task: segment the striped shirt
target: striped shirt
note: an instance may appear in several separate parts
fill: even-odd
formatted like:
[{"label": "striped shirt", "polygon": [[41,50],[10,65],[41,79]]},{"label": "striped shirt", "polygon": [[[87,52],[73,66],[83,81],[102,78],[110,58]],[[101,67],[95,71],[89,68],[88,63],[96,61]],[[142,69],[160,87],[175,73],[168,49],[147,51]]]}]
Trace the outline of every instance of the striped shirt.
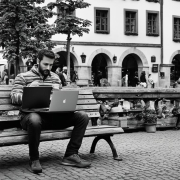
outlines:
[{"label": "striped shirt", "polygon": [[52,86],[54,90],[55,89],[61,89],[61,82],[58,75],[50,71],[50,74],[44,80],[44,78],[38,70],[37,68],[33,67],[31,70],[24,73],[21,73],[16,76],[13,88],[12,88],[10,96],[11,96],[11,102],[12,104],[21,105],[22,103],[23,87],[28,86],[26,87],[30,86],[31,83],[36,81],[36,82],[44,84],[42,85]]}]

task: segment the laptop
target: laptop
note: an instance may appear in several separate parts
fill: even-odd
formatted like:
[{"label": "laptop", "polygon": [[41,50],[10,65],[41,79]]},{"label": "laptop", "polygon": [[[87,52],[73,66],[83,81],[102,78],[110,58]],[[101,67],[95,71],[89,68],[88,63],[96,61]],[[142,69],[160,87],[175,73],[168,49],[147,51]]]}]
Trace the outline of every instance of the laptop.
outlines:
[{"label": "laptop", "polygon": [[[50,97],[51,91],[48,95],[43,93],[39,94],[38,99],[33,99],[30,93],[29,96],[31,97],[31,101],[34,101],[34,106],[32,106],[32,102],[28,108],[24,109],[25,112],[36,112],[53,113],[66,113],[73,112],[75,111],[78,97],[79,91],[65,91],[57,90],[52,92],[51,102],[50,99]],[[42,99],[40,96],[43,97],[43,104],[40,106],[39,107],[40,102],[37,107],[37,101]],[[35,93],[37,94],[40,92],[38,91]],[[48,88],[46,87],[42,87],[46,89]],[[36,87],[37,89],[40,87]],[[22,110],[23,112],[23,107]],[[24,101],[24,98],[23,99]]]},{"label": "laptop", "polygon": [[46,112],[61,112],[65,113],[69,112],[73,112],[77,109],[76,108],[78,97],[79,91],[66,91],[62,90],[64,91],[58,90],[60,91],[53,91],[52,97],[49,109],[50,110]]}]

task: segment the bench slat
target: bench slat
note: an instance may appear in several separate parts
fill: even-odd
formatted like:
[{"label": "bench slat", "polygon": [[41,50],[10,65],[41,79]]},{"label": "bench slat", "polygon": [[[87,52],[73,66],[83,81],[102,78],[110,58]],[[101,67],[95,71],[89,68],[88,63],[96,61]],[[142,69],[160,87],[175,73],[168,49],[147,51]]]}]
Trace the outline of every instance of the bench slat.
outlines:
[{"label": "bench slat", "polygon": [[10,92],[13,86],[11,85],[1,85],[0,90],[1,91],[5,92],[3,91],[9,91]]},{"label": "bench slat", "polygon": [[94,96],[92,95],[78,95],[78,99],[94,99]]},{"label": "bench slat", "polygon": [[[97,103],[95,99],[79,99],[77,102],[77,104],[96,104]],[[11,106],[11,103],[10,99],[0,99],[0,105],[6,105],[10,104]]]},{"label": "bench slat", "polygon": [[9,97],[10,97],[10,91],[0,91],[0,98]]},{"label": "bench slat", "polygon": [[[16,106],[12,105],[10,99],[1,99],[0,102],[0,110],[7,110],[18,109],[20,107]],[[94,99],[84,99],[82,98],[78,100],[77,104],[96,104],[96,100]],[[19,107],[17,108],[15,107]]]},{"label": "bench slat", "polygon": [[100,107],[96,104],[94,105],[76,105],[76,110],[80,110],[91,109],[98,109]]},{"label": "bench slat", "polygon": [[[27,131],[17,128],[9,128],[11,129],[6,129],[0,132],[0,137],[15,136],[27,135]],[[105,125],[101,125],[99,126],[91,126],[87,127],[86,131],[89,130],[94,129],[98,130],[96,129],[103,129],[107,128],[105,129],[110,128],[108,129],[114,128],[112,129],[116,128],[120,128],[116,126]],[[69,127],[69,128],[58,130],[42,130],[41,134],[49,133],[60,132],[68,131],[72,131],[74,127]]]},{"label": "bench slat", "polygon": [[15,106],[11,104],[7,104],[5,105],[0,105],[0,111],[5,110],[9,111],[12,110],[18,110],[19,108],[19,106]]},{"label": "bench slat", "polygon": [[8,98],[0,99],[0,105],[5,104],[11,104],[11,101],[9,97]]},{"label": "bench slat", "polygon": [[[19,121],[19,116],[15,115],[11,116],[0,116],[0,122],[11,121]],[[99,117],[100,115],[98,111],[89,111],[91,112],[86,111],[86,113],[89,115],[87,116],[91,118],[92,117]]]},{"label": "bench slat", "polygon": [[90,117],[100,117],[100,113],[98,112],[87,112],[86,110],[86,115],[87,113],[88,117],[92,118]]},{"label": "bench slat", "polygon": [[19,116],[15,115],[11,116],[0,116],[0,122],[7,121],[19,121]]},{"label": "bench slat", "polygon": [[88,89],[76,88],[77,89],[72,88],[68,88],[64,87],[60,90],[65,91],[73,91],[78,90],[79,92],[79,94],[88,94],[86,95],[91,94],[92,94],[92,90]]},{"label": "bench slat", "polygon": [[[96,103],[96,101],[92,99],[93,100],[81,100],[79,101],[78,99],[78,103],[76,107],[77,110],[82,109],[90,109],[90,108],[94,109],[98,109],[98,105],[94,103]],[[19,106],[15,106],[11,104],[1,104],[0,107],[0,111],[5,110],[9,110],[7,111],[14,110],[18,110],[19,108]],[[91,104],[93,105],[90,105]]]},{"label": "bench slat", "polygon": [[84,104],[97,104],[96,100],[94,99],[81,99],[77,101],[77,105]]},{"label": "bench slat", "polygon": [[[104,134],[102,135],[119,134],[120,134],[124,132],[122,128],[118,127],[113,127],[115,128],[104,128],[98,129],[100,128],[94,129],[87,129],[85,133],[84,137],[88,137],[93,136],[100,135]],[[40,141],[47,141],[54,140],[67,139],[71,137],[71,131],[60,131],[62,132],[54,131],[56,132],[48,133],[42,133],[40,139]],[[26,133],[25,135],[20,135],[14,136],[12,139],[12,136],[1,137],[0,140],[0,146],[20,144],[23,144],[28,142],[28,138]]]},{"label": "bench slat", "polygon": [[[88,90],[79,90],[79,94],[84,95],[84,94],[87,95],[92,94],[92,90],[86,89]],[[74,90],[75,90],[75,89],[74,88]]]}]

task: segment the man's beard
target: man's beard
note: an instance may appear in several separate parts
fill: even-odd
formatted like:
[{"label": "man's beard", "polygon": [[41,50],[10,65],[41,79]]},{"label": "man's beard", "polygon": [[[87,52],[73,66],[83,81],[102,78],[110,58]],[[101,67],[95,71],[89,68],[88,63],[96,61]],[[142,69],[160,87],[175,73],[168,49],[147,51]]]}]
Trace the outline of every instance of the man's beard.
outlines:
[{"label": "man's beard", "polygon": [[43,76],[48,77],[46,76],[50,75],[50,71],[48,70],[42,70],[42,69],[39,65],[39,71]]}]

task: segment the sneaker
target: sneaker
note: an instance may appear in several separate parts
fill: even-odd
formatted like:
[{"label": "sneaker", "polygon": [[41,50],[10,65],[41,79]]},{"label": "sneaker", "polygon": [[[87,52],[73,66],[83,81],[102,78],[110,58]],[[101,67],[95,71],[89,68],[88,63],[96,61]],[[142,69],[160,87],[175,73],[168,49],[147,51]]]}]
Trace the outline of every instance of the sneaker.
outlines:
[{"label": "sneaker", "polygon": [[89,162],[84,160],[79,157],[79,155],[75,154],[72,155],[67,157],[64,157],[61,163],[62,164],[68,166],[73,166],[81,168],[85,168],[90,166],[92,164],[90,163]]},{"label": "sneaker", "polygon": [[30,167],[32,172],[35,173],[42,173],[42,168],[40,164],[39,160],[33,160],[35,161],[30,161]]}]

